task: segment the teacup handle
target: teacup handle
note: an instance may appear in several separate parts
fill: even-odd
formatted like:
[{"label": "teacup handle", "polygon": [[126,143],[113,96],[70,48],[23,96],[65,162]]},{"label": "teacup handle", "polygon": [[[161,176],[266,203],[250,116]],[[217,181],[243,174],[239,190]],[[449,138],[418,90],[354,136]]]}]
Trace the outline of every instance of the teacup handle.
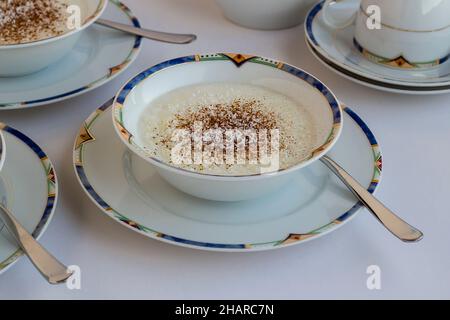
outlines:
[{"label": "teacup handle", "polygon": [[355,21],[357,14],[358,11],[355,11],[352,15],[352,16],[344,20],[339,22],[334,19],[330,18],[330,15],[329,10],[331,5],[338,2],[345,1],[347,0],[326,0],[323,6],[322,15],[323,21],[329,26],[336,29],[341,29],[345,28],[349,26]]}]

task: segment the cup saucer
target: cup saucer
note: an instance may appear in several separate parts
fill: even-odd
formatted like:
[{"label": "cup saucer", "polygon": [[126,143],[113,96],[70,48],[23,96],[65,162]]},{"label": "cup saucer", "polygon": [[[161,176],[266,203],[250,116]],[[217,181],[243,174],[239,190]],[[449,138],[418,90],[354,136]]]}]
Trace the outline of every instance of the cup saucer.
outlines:
[{"label": "cup saucer", "polygon": [[[300,171],[297,179],[268,197],[253,200],[229,203],[210,201],[190,196],[179,191],[167,184],[146,161],[130,153],[114,132],[109,101],[95,112],[83,123],[74,145],[73,156],[74,168],[79,182],[91,200],[109,217],[127,227],[145,236],[173,244],[198,249],[220,251],[251,251],[275,249],[312,240],[338,228],[351,219],[362,206],[327,168],[318,162]],[[377,188],[381,173],[381,153],[374,136],[361,119],[347,107],[344,114],[345,124],[342,135],[330,155],[339,162],[356,178],[372,192]]]},{"label": "cup saucer", "polygon": [[[141,47],[141,38],[130,35],[94,24],[82,35],[72,52],[58,62],[39,72],[27,76],[0,78],[0,110],[11,109],[20,109],[53,103],[86,93],[110,81],[127,68],[137,57]],[[117,0],[110,0],[103,17],[115,21],[140,27],[139,21],[126,6]]]},{"label": "cup saucer", "polygon": [[351,80],[370,87],[374,87],[381,90],[391,91],[404,93],[423,94],[444,93],[450,91],[450,61],[429,69],[419,70],[398,69],[378,64],[368,59],[359,51],[354,43],[354,34],[355,26],[351,25],[342,29],[333,29],[323,22],[322,15],[322,11],[324,2],[322,1],[313,7],[308,14],[305,27],[306,40],[309,48],[317,59],[333,71]]},{"label": "cup saucer", "polygon": [[[0,123],[0,128],[4,135],[7,152],[5,162],[0,174],[0,202],[14,213],[23,226],[36,238],[40,238],[51,221],[56,205],[58,193],[58,185],[54,167],[49,159],[39,146],[24,134],[15,129]],[[0,274],[13,265],[24,254],[0,220]]]}]

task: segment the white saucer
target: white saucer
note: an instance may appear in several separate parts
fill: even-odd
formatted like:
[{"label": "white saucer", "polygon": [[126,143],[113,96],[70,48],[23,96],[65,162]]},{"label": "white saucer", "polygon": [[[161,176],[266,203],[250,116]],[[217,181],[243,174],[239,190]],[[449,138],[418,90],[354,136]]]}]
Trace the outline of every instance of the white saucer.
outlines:
[{"label": "white saucer", "polygon": [[[58,191],[57,179],[53,165],[40,147],[24,134],[10,127],[0,123],[0,130],[3,130],[7,151],[6,160],[0,175],[0,202],[12,211],[23,225],[34,237],[39,239],[49,224],[56,206]],[[0,274],[13,265],[23,254],[16,242],[0,221]]]},{"label": "white saucer", "polygon": [[[86,30],[72,52],[60,61],[44,70],[28,76],[8,78],[0,78],[0,110],[9,109],[27,108],[56,102],[86,93],[110,81],[127,68],[137,58],[141,45],[141,38],[128,35],[122,32],[95,25]],[[127,7],[117,0],[110,0],[107,8],[102,17],[111,20],[140,27],[139,22]]]},{"label": "white saucer", "polygon": [[[334,230],[350,220],[361,207],[350,192],[319,162],[301,170],[297,179],[271,196],[256,200],[228,203],[209,201],[193,197],[176,190],[165,182],[146,161],[132,155],[115,135],[111,119],[110,101],[86,119],[74,144],[74,167],[80,183],[93,202],[111,218],[145,236],[173,244],[198,249],[220,251],[249,251],[275,249],[314,239]],[[330,155],[345,167],[355,177],[372,192],[377,188],[381,172],[381,155],[377,142],[369,129],[355,113],[347,108],[344,116],[345,123],[342,135]]]},{"label": "white saucer", "polygon": [[324,23],[322,17],[322,13],[323,1],[312,8],[307,17],[305,25],[305,31],[308,48],[311,50],[315,57],[333,71],[351,80],[367,86],[383,90],[403,93],[422,94],[429,94],[450,92],[450,60],[436,67],[425,70],[405,70],[392,68],[375,63],[363,56],[353,43],[354,25],[349,26],[343,29],[335,29],[331,28]]}]

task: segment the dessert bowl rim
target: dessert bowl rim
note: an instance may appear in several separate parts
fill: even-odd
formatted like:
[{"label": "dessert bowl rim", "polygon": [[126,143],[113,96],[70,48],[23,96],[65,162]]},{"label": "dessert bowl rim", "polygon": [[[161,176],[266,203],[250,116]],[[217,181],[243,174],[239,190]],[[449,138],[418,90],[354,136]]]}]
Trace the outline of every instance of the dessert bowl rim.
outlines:
[{"label": "dessert bowl rim", "polygon": [[[145,69],[136,75],[130,78],[117,92],[112,103],[112,122],[116,133],[129,150],[136,154],[143,159],[159,168],[183,175],[195,178],[207,178],[213,180],[231,181],[242,180],[252,180],[259,179],[287,174],[305,167],[316,161],[329,152],[338,140],[342,131],[343,123],[343,111],[341,104],[333,92],[320,80],[308,72],[292,65],[281,61],[257,55],[229,53],[215,53],[211,54],[198,54],[176,58],[161,62],[151,67]],[[257,59],[274,62],[278,69],[292,74],[302,81],[306,82],[311,86],[320,91],[322,95],[326,98],[333,116],[333,124],[330,129],[330,133],[328,139],[320,146],[314,149],[310,158],[301,161],[294,165],[271,172],[242,175],[226,175],[198,172],[178,167],[148,154],[139,146],[132,141],[132,135],[124,126],[120,121],[118,116],[129,93],[142,82],[164,70],[189,63],[198,62],[202,62],[201,57],[205,57],[220,56],[226,57],[232,61],[235,56],[246,57],[246,61]],[[268,64],[264,67],[271,67]],[[281,68],[286,67],[287,71]]]}]

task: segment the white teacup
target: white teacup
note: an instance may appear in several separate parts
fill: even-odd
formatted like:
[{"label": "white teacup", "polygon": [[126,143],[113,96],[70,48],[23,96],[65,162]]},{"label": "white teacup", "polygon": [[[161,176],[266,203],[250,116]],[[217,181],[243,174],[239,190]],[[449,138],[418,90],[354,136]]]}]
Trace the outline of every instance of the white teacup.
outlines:
[{"label": "white teacup", "polygon": [[337,18],[333,12],[335,8],[341,5],[335,0],[326,0],[323,9],[323,21],[333,28],[344,28],[356,21],[354,42],[357,49],[365,56],[373,61],[387,66],[404,69],[413,69],[433,67],[441,64],[449,58],[450,52],[450,0],[344,0],[344,6],[353,4],[353,8],[354,14],[344,19]]},{"label": "white teacup", "polygon": [[295,26],[303,22],[307,12],[317,0],[215,0],[222,9],[226,17],[233,22],[245,27],[256,29],[270,30],[275,29],[282,29]]}]

